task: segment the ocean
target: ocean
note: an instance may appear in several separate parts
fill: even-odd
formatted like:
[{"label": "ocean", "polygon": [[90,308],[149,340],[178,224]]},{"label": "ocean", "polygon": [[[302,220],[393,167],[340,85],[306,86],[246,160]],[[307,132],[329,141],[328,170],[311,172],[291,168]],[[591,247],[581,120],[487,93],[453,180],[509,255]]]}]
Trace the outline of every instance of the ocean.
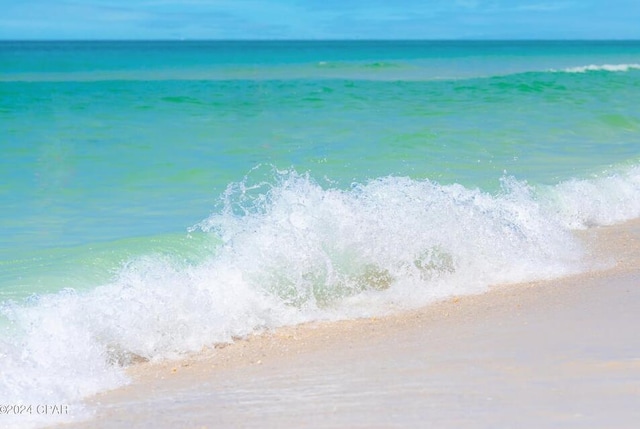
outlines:
[{"label": "ocean", "polygon": [[[20,42],[0,41],[0,301],[1,406],[32,406],[32,413],[18,413],[18,408],[2,408],[0,419],[20,427],[89,416],[93,412],[80,403],[84,397],[128,383],[124,368],[134,362],[178,358],[206,347],[277,327],[313,321],[369,317],[417,307],[454,296],[482,292],[492,285],[553,278],[604,266],[611,261],[590,258],[574,231],[640,218],[640,41],[516,41],[331,41]],[[64,405],[69,413],[38,415],[36,405]]]}]

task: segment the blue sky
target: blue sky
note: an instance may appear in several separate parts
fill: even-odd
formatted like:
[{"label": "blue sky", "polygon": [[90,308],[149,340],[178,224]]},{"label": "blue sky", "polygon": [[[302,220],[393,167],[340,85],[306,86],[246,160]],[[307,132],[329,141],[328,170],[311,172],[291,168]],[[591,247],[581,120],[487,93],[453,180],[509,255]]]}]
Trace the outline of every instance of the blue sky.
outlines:
[{"label": "blue sky", "polygon": [[0,39],[488,39],[640,39],[640,0],[329,0],[48,0],[0,0]]}]

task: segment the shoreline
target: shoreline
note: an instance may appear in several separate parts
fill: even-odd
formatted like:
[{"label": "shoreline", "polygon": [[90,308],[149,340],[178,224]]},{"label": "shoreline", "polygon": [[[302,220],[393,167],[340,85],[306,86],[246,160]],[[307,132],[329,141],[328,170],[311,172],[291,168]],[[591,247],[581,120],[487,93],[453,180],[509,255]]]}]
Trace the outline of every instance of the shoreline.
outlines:
[{"label": "shoreline", "polygon": [[558,427],[634,427],[640,416],[640,337],[634,332],[640,317],[640,218],[622,224],[577,232],[594,258],[615,258],[615,267],[553,280],[493,287],[483,294],[457,297],[419,309],[377,318],[309,323],[254,335],[225,346],[218,346],[178,361],[136,364],[128,369],[132,384],[88,398],[85,403],[96,412],[93,419],[55,426],[64,428],[87,427],[121,428],[130,426],[183,427],[413,427],[428,425],[439,427]]}]

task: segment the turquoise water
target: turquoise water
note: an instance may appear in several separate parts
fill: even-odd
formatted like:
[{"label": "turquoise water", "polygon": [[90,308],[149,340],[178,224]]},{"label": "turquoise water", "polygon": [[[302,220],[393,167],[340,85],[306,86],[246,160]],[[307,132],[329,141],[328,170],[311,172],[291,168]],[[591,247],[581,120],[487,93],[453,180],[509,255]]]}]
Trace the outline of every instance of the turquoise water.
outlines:
[{"label": "turquoise water", "polygon": [[[6,380],[2,397],[72,400],[125,382],[117,364],[134,356],[153,359],[170,357],[256,330],[315,319],[364,316],[422,304],[450,295],[476,292],[494,283],[546,278],[585,269],[582,252],[570,231],[640,217],[640,42],[0,42],[0,203],[0,301],[7,334],[1,350],[5,365],[17,374]],[[67,369],[56,361],[92,363]],[[68,385],[69,377],[85,380],[81,385]]]}]

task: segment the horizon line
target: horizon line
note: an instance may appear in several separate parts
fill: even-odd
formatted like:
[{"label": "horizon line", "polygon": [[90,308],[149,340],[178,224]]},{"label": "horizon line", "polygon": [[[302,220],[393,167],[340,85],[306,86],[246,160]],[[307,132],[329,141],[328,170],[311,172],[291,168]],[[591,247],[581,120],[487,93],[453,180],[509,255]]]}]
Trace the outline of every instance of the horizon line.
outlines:
[{"label": "horizon line", "polygon": [[0,38],[0,42],[177,42],[175,43],[184,42],[546,42],[640,42],[640,38],[396,38],[277,38],[185,38],[99,38],[95,39],[71,38],[54,38],[48,39],[26,38]]}]

